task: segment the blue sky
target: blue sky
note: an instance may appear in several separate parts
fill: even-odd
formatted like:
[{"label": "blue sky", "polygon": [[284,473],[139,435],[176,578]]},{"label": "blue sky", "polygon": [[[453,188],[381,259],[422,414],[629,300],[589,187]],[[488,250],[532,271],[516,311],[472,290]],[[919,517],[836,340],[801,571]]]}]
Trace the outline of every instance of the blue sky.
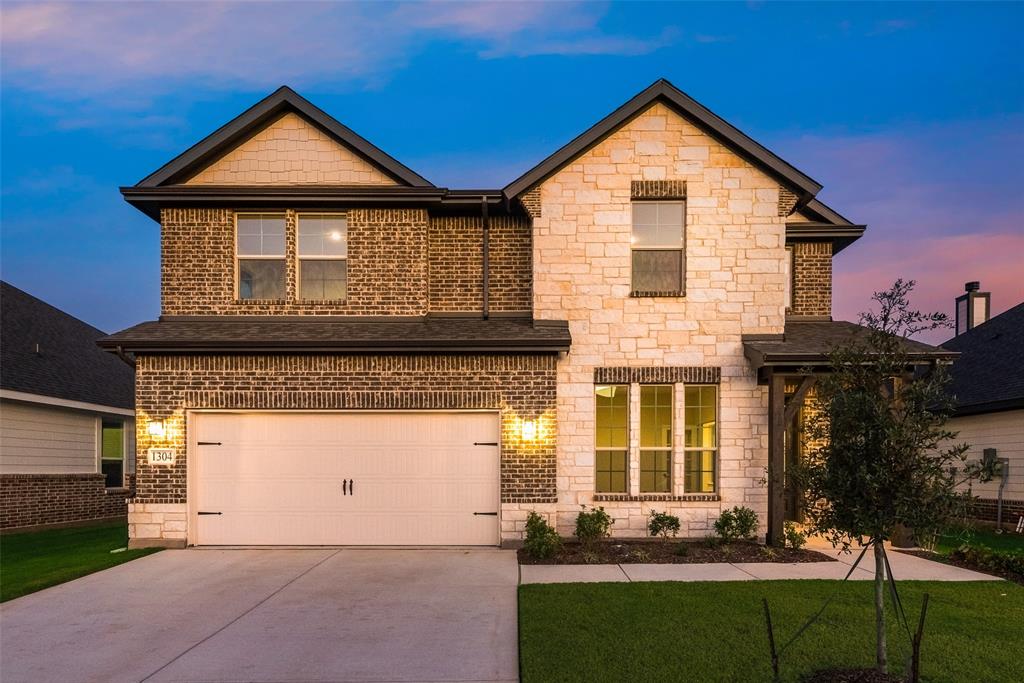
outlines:
[{"label": "blue sky", "polygon": [[822,183],[820,198],[854,221],[869,224],[867,236],[836,258],[836,317],[850,319],[867,306],[870,293],[903,276],[920,281],[915,304],[948,312],[965,279],[980,279],[997,312],[1024,300],[1024,170],[1024,60],[1020,42],[1024,4],[538,3],[65,3],[6,3],[2,6],[0,271],[4,279],[106,330],[119,329],[159,314],[159,249],[157,225],[119,199],[118,186],[132,184],[285,82],[438,186],[501,187],[659,77],[664,77]]}]

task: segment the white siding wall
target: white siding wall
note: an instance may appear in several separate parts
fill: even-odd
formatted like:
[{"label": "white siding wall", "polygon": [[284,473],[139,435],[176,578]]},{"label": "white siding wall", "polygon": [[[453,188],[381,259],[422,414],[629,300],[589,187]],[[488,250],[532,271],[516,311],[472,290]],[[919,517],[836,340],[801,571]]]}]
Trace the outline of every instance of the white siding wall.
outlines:
[{"label": "white siding wall", "polygon": [[[949,428],[959,432],[956,442],[965,442],[971,445],[967,455],[970,461],[980,461],[984,448],[996,448],[998,458],[1010,458],[1009,480],[1004,491],[1004,500],[1024,500],[1024,410],[1016,410],[980,415],[960,417],[950,421]],[[974,494],[984,498],[995,498],[998,490],[998,480],[985,483],[973,482],[972,489]]]},{"label": "white siding wall", "polygon": [[[0,474],[89,473],[98,471],[97,443],[100,417],[92,413],[64,408],[7,401],[0,402]],[[126,472],[134,471],[134,421],[129,418],[111,418],[125,420],[126,446]]]}]

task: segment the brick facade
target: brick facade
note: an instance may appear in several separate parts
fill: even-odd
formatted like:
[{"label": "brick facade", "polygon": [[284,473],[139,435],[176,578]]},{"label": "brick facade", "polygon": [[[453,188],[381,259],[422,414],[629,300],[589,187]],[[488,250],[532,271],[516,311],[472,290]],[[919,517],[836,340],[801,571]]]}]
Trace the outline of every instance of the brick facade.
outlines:
[{"label": "brick facade", "polygon": [[788,311],[791,315],[826,317],[831,316],[832,296],[832,244],[828,242],[797,242],[792,245],[794,252],[793,293],[792,306]]},{"label": "brick facade", "polygon": [[[431,312],[480,312],[482,308],[482,277],[483,239],[482,218],[478,216],[431,216],[429,228],[429,299]],[[529,220],[522,216],[491,216],[489,220],[490,231],[489,252],[489,308],[491,312],[529,312],[531,307],[531,245]]]},{"label": "brick facade", "polygon": [[[140,417],[137,433],[140,454],[153,445],[176,449],[175,466],[150,466],[142,456],[138,459],[131,522],[141,524],[137,516],[158,514],[176,527],[161,530],[161,538],[185,538],[185,531],[176,528],[183,518],[187,495],[186,410],[202,408],[264,410],[295,409],[335,410],[498,409],[502,418],[501,500],[509,504],[543,504],[555,501],[555,356],[551,355],[464,355],[442,356],[414,355],[376,356],[333,355],[215,356],[142,356],[138,358],[136,373],[136,404]],[[169,430],[165,441],[155,444],[146,429],[147,419],[163,419]],[[531,443],[521,440],[520,420],[538,420],[541,437]]]},{"label": "brick facade", "polygon": [[105,475],[97,473],[68,473],[64,474],[0,474],[0,498],[3,502],[0,512],[0,529],[67,524],[84,521],[124,517],[127,513],[126,490],[106,490],[105,485]]}]

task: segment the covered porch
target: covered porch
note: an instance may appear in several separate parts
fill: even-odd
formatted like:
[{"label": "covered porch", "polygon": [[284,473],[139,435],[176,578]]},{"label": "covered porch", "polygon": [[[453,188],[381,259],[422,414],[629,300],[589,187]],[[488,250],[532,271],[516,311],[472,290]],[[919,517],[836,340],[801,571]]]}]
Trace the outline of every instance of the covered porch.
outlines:
[{"label": "covered porch", "polygon": [[[800,456],[802,442],[800,420],[819,377],[831,371],[831,354],[834,349],[867,334],[868,328],[850,322],[825,320],[803,321],[789,320],[782,335],[748,335],[743,338],[745,356],[757,374],[759,384],[768,386],[768,511],[766,543],[781,547],[784,543],[784,525],[787,520],[799,520],[800,513],[797,492],[787,485],[786,471]],[[906,338],[902,343],[913,365],[924,365],[953,360],[958,354]]]}]

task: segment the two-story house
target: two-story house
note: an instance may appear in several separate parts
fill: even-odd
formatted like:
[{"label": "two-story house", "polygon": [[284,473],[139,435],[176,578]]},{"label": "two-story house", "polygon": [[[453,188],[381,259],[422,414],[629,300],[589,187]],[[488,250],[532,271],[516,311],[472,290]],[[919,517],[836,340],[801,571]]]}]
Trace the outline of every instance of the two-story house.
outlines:
[{"label": "two-story house", "polygon": [[786,431],[810,381],[794,376],[799,368],[824,362],[831,345],[860,328],[831,320],[831,259],[864,231],[814,198],[820,185],[661,79],[506,187],[487,191],[438,188],[287,88],[280,89],[123,193],[127,201],[161,223],[162,316],[106,338],[102,346],[135,363],[139,459],[129,527],[133,545],[236,544],[494,545],[520,538],[528,511],[544,513],[568,536],[581,505],[603,505],[615,518],[614,535],[643,536],[650,509],[680,515],[685,536],[704,536],[723,508],[746,504],[757,511],[773,539],[782,533]]}]

